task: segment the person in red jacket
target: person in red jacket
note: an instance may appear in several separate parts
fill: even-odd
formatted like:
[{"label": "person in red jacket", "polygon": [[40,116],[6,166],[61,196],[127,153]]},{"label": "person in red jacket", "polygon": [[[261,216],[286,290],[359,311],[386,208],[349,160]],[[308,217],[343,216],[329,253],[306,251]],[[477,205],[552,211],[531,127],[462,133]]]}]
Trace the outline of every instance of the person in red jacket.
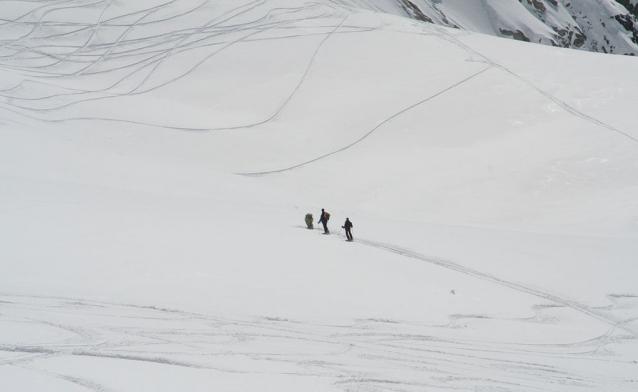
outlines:
[{"label": "person in red jacket", "polygon": [[341,228],[345,228],[345,231],[347,238],[348,241],[353,241],[352,232],[351,234],[351,229],[353,226],[352,222],[347,217],[343,227]]}]

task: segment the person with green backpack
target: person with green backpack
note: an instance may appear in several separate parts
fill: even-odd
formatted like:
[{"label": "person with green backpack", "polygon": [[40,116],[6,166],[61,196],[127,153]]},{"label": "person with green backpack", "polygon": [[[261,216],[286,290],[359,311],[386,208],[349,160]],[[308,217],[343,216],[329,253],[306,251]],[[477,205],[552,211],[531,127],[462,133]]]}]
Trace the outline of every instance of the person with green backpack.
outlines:
[{"label": "person with green backpack", "polygon": [[305,221],[308,229],[314,229],[313,222],[313,218],[312,214],[308,213],[305,217]]}]

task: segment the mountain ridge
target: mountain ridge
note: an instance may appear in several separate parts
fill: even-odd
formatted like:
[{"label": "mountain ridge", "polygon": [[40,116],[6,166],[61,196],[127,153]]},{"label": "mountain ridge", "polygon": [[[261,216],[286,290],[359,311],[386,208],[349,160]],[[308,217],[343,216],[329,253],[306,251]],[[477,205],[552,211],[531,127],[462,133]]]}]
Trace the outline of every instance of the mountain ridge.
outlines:
[{"label": "mountain ridge", "polygon": [[[603,0],[599,2],[575,2],[568,0],[516,0],[503,1],[486,0],[469,4],[465,1],[453,0],[370,0],[363,3],[368,7],[406,16],[424,22],[528,42],[537,43],[559,47],[613,54],[634,55],[638,54],[638,3],[634,0]],[[360,7],[362,2],[356,2]]]}]

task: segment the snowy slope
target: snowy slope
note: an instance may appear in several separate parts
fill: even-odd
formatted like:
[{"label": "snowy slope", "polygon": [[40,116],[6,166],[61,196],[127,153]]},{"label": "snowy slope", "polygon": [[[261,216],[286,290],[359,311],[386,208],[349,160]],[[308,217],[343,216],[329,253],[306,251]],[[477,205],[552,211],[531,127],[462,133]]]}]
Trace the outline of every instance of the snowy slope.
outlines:
[{"label": "snowy slope", "polygon": [[[2,83],[5,118],[91,145],[107,143],[115,151],[166,160],[244,174],[291,170],[272,178],[327,196],[354,202],[371,211],[405,219],[466,223],[637,230],[635,151],[638,135],[627,114],[633,112],[636,95],[635,62],[515,45],[427,24],[401,22],[389,15],[313,3],[298,8],[295,3],[238,5],[231,2],[180,9],[177,3],[156,8],[82,6],[83,12],[92,13],[100,28],[58,22],[69,10],[49,6],[25,15],[6,29],[27,31],[21,38],[6,41]],[[351,179],[342,184],[331,177],[339,167]],[[219,16],[200,20],[214,10]],[[320,164],[305,164],[323,156]],[[399,32],[392,26],[402,23]]]},{"label": "snowy slope", "polygon": [[[459,390],[634,391],[638,372],[638,263],[638,138],[632,113],[638,100],[635,59],[525,44],[401,18],[402,5],[368,1],[261,1],[145,2],[1,2],[0,7],[0,352],[0,391],[247,391]],[[329,237],[302,227],[305,213],[318,214],[323,206],[332,214]],[[354,222],[354,244],[336,235],[346,215]],[[485,19],[473,19],[474,28],[486,27]]]}]

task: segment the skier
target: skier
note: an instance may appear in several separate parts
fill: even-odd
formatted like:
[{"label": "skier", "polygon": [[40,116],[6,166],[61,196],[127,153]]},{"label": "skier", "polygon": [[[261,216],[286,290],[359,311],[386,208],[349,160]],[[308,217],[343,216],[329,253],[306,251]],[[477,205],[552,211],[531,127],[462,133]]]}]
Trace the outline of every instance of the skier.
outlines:
[{"label": "skier", "polygon": [[314,229],[313,222],[313,218],[312,214],[308,213],[305,217],[305,221],[308,229]]},{"label": "skier", "polygon": [[325,209],[322,209],[321,216],[319,223],[323,223],[322,224],[324,228],[324,234],[329,234],[329,231],[327,225],[330,216],[331,215],[323,210]]},{"label": "skier", "polygon": [[343,227],[341,228],[345,228],[345,230],[348,242],[349,241],[353,241],[352,232],[351,234],[351,229],[353,226],[352,222],[347,217]]}]

